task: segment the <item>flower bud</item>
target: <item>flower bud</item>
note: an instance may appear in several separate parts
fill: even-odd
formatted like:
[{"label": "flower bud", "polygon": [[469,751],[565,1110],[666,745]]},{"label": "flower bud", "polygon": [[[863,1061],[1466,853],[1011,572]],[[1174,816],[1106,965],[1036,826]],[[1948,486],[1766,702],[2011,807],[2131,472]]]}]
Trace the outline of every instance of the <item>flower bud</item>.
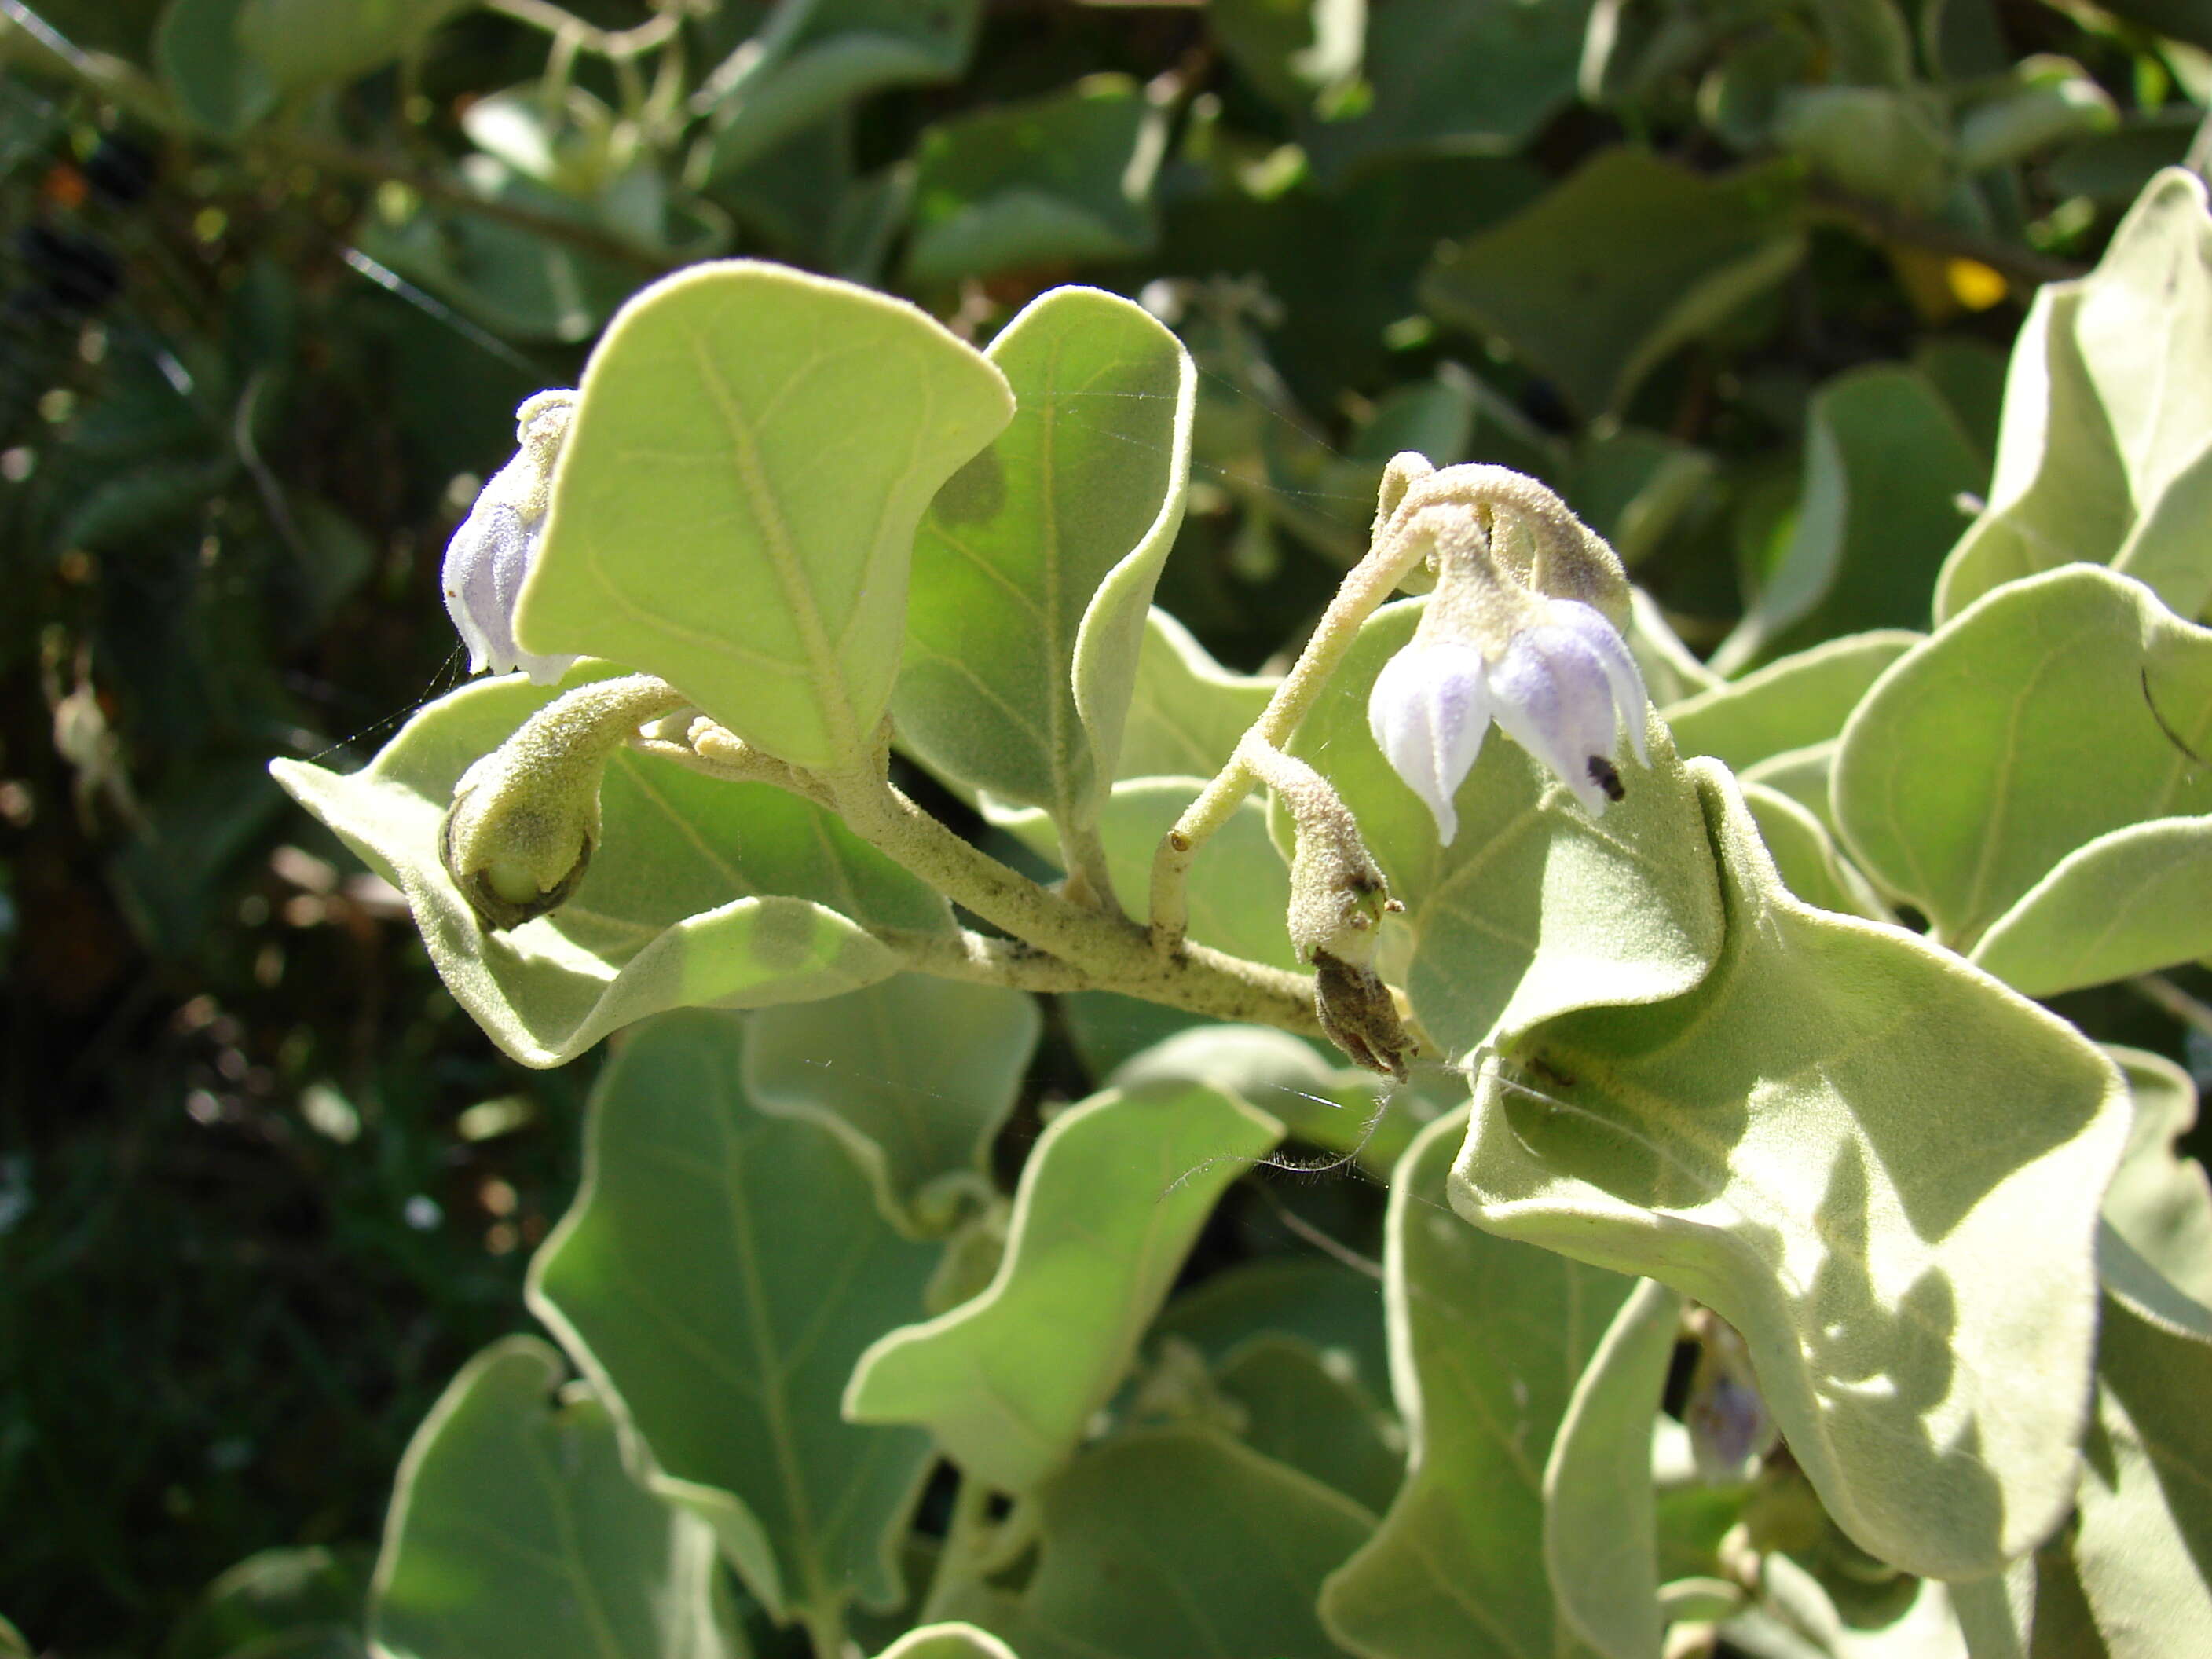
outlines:
[{"label": "flower bud", "polygon": [[521,650],[514,635],[514,616],[524,581],[543,538],[550,504],[554,466],[574,411],[575,392],[558,390],[537,393],[517,410],[518,453],[482,489],[471,512],[448,544],[441,575],[447,609],[470,653],[470,671],[504,673],[520,668],[535,684],[554,684],[576,659],[574,656],[536,654]]}]

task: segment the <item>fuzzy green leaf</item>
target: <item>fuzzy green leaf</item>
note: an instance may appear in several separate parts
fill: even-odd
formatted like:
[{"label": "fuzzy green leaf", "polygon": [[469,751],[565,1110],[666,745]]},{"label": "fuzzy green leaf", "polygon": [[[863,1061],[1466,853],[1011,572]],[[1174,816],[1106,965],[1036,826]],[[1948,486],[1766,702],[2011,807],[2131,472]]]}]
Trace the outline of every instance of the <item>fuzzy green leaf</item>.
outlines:
[{"label": "fuzzy green leaf", "polygon": [[[459,775],[557,694],[512,676],[463,688],[416,714],[366,769],[343,776],[301,762],[277,761],[270,769],[281,784],[405,895],[434,962],[450,991],[502,1049],[526,1066],[560,1066],[618,1028],[672,1006],[756,1005],[839,994],[896,972],[898,959],[863,927],[950,929],[945,901],[853,836],[829,812],[766,785],[720,782],[640,753],[617,752],[605,774],[601,840],[581,886],[565,906],[508,933],[486,933],[439,860],[440,826]],[[564,678],[570,688],[611,672],[587,663]]]},{"label": "fuzzy green leaf", "polygon": [[922,1423],[968,1474],[1008,1492],[1030,1492],[1073,1454],[1093,1415],[1118,1386],[1194,1237],[1227,1184],[1280,1139],[1280,1127],[1255,1110],[1203,1085],[1168,1084],[1127,1094],[1110,1091],[1066,1110],[1048,1127],[1023,1168],[1005,1261],[983,1295],[933,1321],[890,1332],[862,1355],[844,1399],[847,1415],[859,1424]]},{"label": "fuzzy green leaf", "polygon": [[1350,1369],[1301,1337],[1267,1332],[1243,1343],[1217,1370],[1214,1380],[1224,1395],[1243,1409],[1245,1418],[1239,1432],[1244,1444],[1345,1494],[1376,1515],[1388,1507],[1406,1470],[1403,1440],[1395,1425],[1359,1384],[1345,1373]]},{"label": "fuzzy green leaf", "polygon": [[1925,636],[1905,630],[1881,629],[1832,639],[1768,664],[1735,680],[1724,683],[1662,710],[1682,754],[1713,756],[1740,775],[1762,760],[1838,737],[1853,708],[1883,672]]},{"label": "fuzzy green leaf", "polygon": [[731,261],[700,265],[647,288],[623,307],[592,354],[558,465],[550,520],[516,611],[517,637],[530,651],[595,654],[668,679],[735,734],[796,766],[849,770],[864,765],[897,673],[915,528],[939,486],[1006,424],[1012,398],[999,370],[914,306],[859,287],[757,262]]},{"label": "fuzzy green leaf", "polygon": [[1971,955],[1977,963],[2027,994],[2043,998],[2192,960],[2212,951],[2212,816],[2157,819],[2106,833],[2064,856],[1984,933]]},{"label": "fuzzy green leaf", "polygon": [[[2198,1097],[2191,1074],[2161,1055],[2115,1046],[2108,1049],[2128,1081],[2134,1108],[2128,1144],[2118,1170],[2105,1194],[2104,1218],[2140,1259],[2202,1310],[2192,1321],[2183,1309],[2184,1322],[2212,1331],[2212,1188],[2203,1164],[2180,1146],[2197,1119]],[[2163,1310],[2135,1304],[2137,1312],[2155,1316]]]},{"label": "fuzzy green leaf", "polygon": [[750,1098],[763,1111],[813,1119],[841,1133],[857,1159],[874,1174],[892,1219],[920,1227],[937,1188],[984,1184],[989,1145],[1012,1109],[1042,1025],[1035,998],[1008,988],[906,974],[841,997],[762,1010],[754,1018],[746,1040],[743,1070]]},{"label": "fuzzy green leaf", "polygon": [[987,355],[1012,386],[1018,404],[1012,424],[938,491],[916,540],[904,662],[893,705],[902,743],[932,767],[1008,802],[1045,808],[1061,823],[1088,826],[1115,775],[1153,585],[1183,516],[1195,369],[1177,339],[1137,305],[1094,289],[1066,288],[1035,300],[1000,335]]},{"label": "fuzzy green leaf", "polygon": [[1748,809],[1787,888],[1796,896],[1816,908],[1885,921],[1894,920],[1863,875],[1842,855],[1826,825],[1814,812],[1787,794],[1747,777],[1739,781]]},{"label": "fuzzy green leaf", "polygon": [[603,1073],[591,1101],[584,1182],[574,1206],[532,1264],[530,1304],[613,1404],[653,1492],[708,1520],[751,1592],[777,1617],[826,1618],[849,1599],[886,1608],[902,1597],[895,1547],[933,1455],[927,1435],[854,1425],[838,1416],[837,1396],[865,1345],[919,1310],[937,1252],[902,1237],[880,1214],[872,1182],[838,1134],[816,1122],[763,1114],[751,1103],[743,1079],[741,1023],[732,1015],[688,1010],[634,1033]]},{"label": "fuzzy green leaf", "polygon": [[1225,765],[1244,732],[1260,717],[1279,682],[1270,677],[1237,675],[1220,666],[1173,616],[1155,607],[1148,614],[1116,768],[1118,778],[1176,775],[1210,778]]},{"label": "fuzzy green leaf", "polygon": [[1987,507],[1949,557],[1938,590],[1936,616],[1946,621],[2000,585],[2076,560],[2105,562],[2147,583],[2183,616],[2200,615],[2212,598],[2212,541],[2202,530],[2212,504],[2212,222],[2203,180],[2180,168],[2166,168],[2153,179],[2117,231],[2098,269],[2087,277],[2043,287],[2019,336],[2007,381],[2004,414]]},{"label": "fuzzy green leaf", "polygon": [[1746,1338],[1769,1407],[1831,1515],[1862,1547],[1906,1571],[1954,1577],[1986,1576],[2045,1536],[2070,1502],[2094,1341],[2095,1207],[2127,1134],[2125,1091],[2115,1067],[2071,1027],[1905,931],[1813,910],[1788,896],[1726,772],[1693,762],[1725,884],[1727,944],[1710,975],[1690,994],[1661,1005],[1565,1015],[1532,1032],[1511,1066],[1493,1056],[1479,1077],[1474,1126],[1453,1177],[1453,1202],[1478,1224],[1612,1267],[1658,1278],[1715,1310]]},{"label": "fuzzy green leaf", "polygon": [[375,3],[329,5],[323,0],[242,0],[234,27],[235,45],[285,91],[350,78],[415,51],[428,34],[447,19],[471,7],[474,0],[376,0]]},{"label": "fuzzy green leaf", "polygon": [[1644,377],[1669,353],[1717,327],[1754,295],[1778,283],[1802,256],[1804,243],[1795,172],[1771,166],[1713,179],[1633,148],[1607,149],[1530,207],[1494,229],[1443,249],[1421,283],[1424,306],[1444,322],[1501,337],[1589,418],[1620,409]]},{"label": "fuzzy green leaf", "polygon": [[1575,1385],[1632,1281],[1469,1228],[1444,1207],[1446,1177],[1468,1121],[1462,1111],[1432,1124],[1411,1147],[1393,1177],[1386,1236],[1386,1299],[1394,1390],[1411,1444],[1408,1477],[1373,1538],[1327,1581],[1321,1613],[1333,1637],[1352,1652],[1376,1659],[1479,1659],[1572,1651],[1546,1577],[1543,1468]]},{"label": "fuzzy green leaf", "polygon": [[1656,1281],[1644,1280],[1622,1304],[1577,1383],[1552,1446],[1544,1476],[1544,1552],[1549,1578],[1565,1618],[1607,1659],[1659,1659],[1662,1638],[1652,1484],[1652,1435],[1675,1345],[1682,1304],[1680,1296]]},{"label": "fuzzy green leaf", "polygon": [[368,1631],[376,1653],[389,1659],[481,1659],[488,1654],[528,1654],[542,1659],[732,1659],[747,1652],[722,1596],[714,1534],[696,1517],[662,1504],[629,1478],[607,1406],[582,1387],[558,1389],[565,1369],[556,1352],[538,1339],[518,1335],[492,1345],[465,1366],[417,1431],[402,1462],[370,1601]]},{"label": "fuzzy green leaf", "polygon": [[1013,1651],[992,1633],[964,1622],[933,1624],[909,1631],[880,1655],[878,1659],[1018,1659]]},{"label": "fuzzy green leaf", "polygon": [[[1850,718],[1836,762],[1832,793],[1844,842],[1873,878],[1921,908],[1945,943],[1969,951],[2069,856],[2109,833],[2154,819],[2212,812],[2212,772],[2191,758],[2212,747],[2212,632],[2179,622],[2142,585],[2095,566],[2075,566],[2008,584],[1978,602],[1891,667]],[[2154,845],[2089,857],[2081,881],[2105,885],[2115,868],[2155,875],[2163,850]],[[2012,958],[2025,973],[2060,977],[2096,955],[2100,941],[2066,940],[2057,961]],[[2157,933],[2157,918],[2136,917],[2146,941]],[[2061,891],[2074,883],[2070,872],[2052,883]]]}]

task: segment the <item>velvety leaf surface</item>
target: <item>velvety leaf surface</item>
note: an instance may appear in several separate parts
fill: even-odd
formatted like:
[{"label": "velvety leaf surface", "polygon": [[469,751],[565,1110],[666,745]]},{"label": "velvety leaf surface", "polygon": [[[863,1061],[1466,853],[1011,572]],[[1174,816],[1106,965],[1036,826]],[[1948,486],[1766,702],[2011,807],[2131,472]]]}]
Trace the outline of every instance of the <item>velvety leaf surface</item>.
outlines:
[{"label": "velvety leaf surface", "polygon": [[1681,1297],[1657,1281],[1644,1280],[1625,1300],[1577,1382],[1553,1443],[1544,1476],[1543,1554],[1561,1613],[1579,1635],[1608,1659],[1659,1659],[1662,1638],[1652,1483],[1652,1427],[1666,1385],[1681,1314]]},{"label": "velvety leaf surface", "polygon": [[1121,778],[1175,775],[1210,778],[1225,764],[1243,734],[1263,711],[1278,683],[1273,678],[1236,674],[1220,666],[1174,617],[1155,606],[1147,614],[1115,773]]},{"label": "velvety leaf surface", "polygon": [[1246,1413],[1239,1437],[1247,1445],[1279,1462],[1303,1472],[1378,1515],[1387,1508],[1399,1486],[1406,1463],[1403,1439],[1387,1414],[1347,1372],[1351,1370],[1300,1337],[1268,1332],[1248,1340],[1218,1367],[1214,1378],[1222,1393]]},{"label": "velvety leaf surface", "polygon": [[1728,925],[1722,957],[1697,990],[1666,1004],[1566,1015],[1534,1031],[1512,1065],[1492,1057],[1479,1077],[1474,1124],[1452,1179],[1452,1201],[1481,1226],[1670,1284],[1720,1314],[1747,1339],[1769,1407],[1830,1514],[1861,1547],[1909,1571],[1983,1577],[2040,1540],[2070,1502],[2094,1330],[2092,1251],[2096,1203],[2124,1146],[2128,1114],[2118,1071],[2069,1026],[1905,931],[1810,909],[1787,895],[1727,774],[1693,762],[1724,879]]},{"label": "velvety leaf surface", "polygon": [[2160,1329],[2113,1297],[2106,1297],[2099,1360],[2100,1387],[2095,1425],[2087,1443],[2073,1555],[2099,1635],[2112,1659],[2155,1659],[2212,1650],[2212,1418],[2203,1407],[2212,1395],[2212,1343]]},{"label": "velvety leaf surface", "polygon": [[775,265],[731,260],[696,266],[643,290],[623,307],[592,351],[558,465],[550,518],[516,612],[517,636],[528,650],[599,655],[670,680],[731,732],[794,766],[850,769],[865,760],[897,673],[915,527],[939,486],[1006,425],[1013,407],[1003,376],[975,352],[913,306],[866,289]]},{"label": "velvety leaf surface", "polygon": [[935,1624],[908,1631],[880,1655],[878,1659],[1017,1659],[1012,1650],[992,1633],[969,1624],[957,1622]]},{"label": "velvety leaf surface", "polygon": [[[586,878],[568,905],[509,932],[486,933],[438,858],[441,824],[459,775],[558,693],[509,675],[465,687],[415,714],[366,769],[343,776],[304,763],[279,760],[270,769],[283,786],[404,894],[434,962],[451,993],[505,1051],[526,1066],[564,1064],[611,1031],[672,1006],[752,1005],[838,994],[896,972],[898,961],[864,927],[945,930],[951,925],[945,902],[815,805],[768,786],[721,782],[640,753],[618,752],[602,787],[603,834]],[[607,675],[604,663],[572,669],[562,690]]]},{"label": "velvety leaf surface", "polygon": [[712,1531],[692,1515],[661,1504],[624,1470],[616,1426],[605,1406],[586,1389],[558,1389],[565,1370],[556,1352],[536,1338],[518,1335],[493,1345],[465,1365],[418,1430],[401,1465],[370,1601],[368,1631],[376,1652],[391,1659],[482,1659],[491,1654],[529,1654],[551,1659],[733,1659],[748,1650],[731,1625],[716,1583],[720,1571]]},{"label": "velvety leaf surface", "polygon": [[1042,1026],[1035,997],[1010,988],[905,974],[848,995],[763,1011],[750,1024],[744,1048],[744,1076],[750,1098],[763,1111],[813,1119],[841,1133],[856,1159],[877,1174],[892,1219],[922,1225],[936,1186],[988,1187],[987,1160],[990,1144],[1012,1108]]},{"label": "velvety leaf surface", "polygon": [[1066,1110],[1048,1126],[1023,1168],[1005,1261],[982,1296],[934,1320],[890,1332],[862,1354],[845,1395],[845,1413],[856,1423],[926,1425],[966,1474],[1006,1492],[1029,1492],[1067,1460],[1127,1369],[1142,1336],[1223,1188],[1280,1139],[1280,1126],[1251,1108],[1203,1085],[1169,1084],[1128,1094],[1110,1091]]},{"label": "velvety leaf surface", "polygon": [[2065,856],[1989,929],[1972,953],[1972,961],[2027,994],[2044,998],[2192,960],[2212,951],[2212,816],[2156,819],[2099,836]]},{"label": "velvety leaf surface", "polygon": [[2203,1310],[2203,1322],[2212,1326],[2212,1188],[2203,1164],[2179,1145],[2197,1121],[2198,1095],[2190,1074],[2160,1054],[2116,1046],[2109,1049],[2128,1083],[2135,1110],[2122,1164],[2105,1194],[2103,1213],[2107,1222],[2142,1260]]},{"label": "velvety leaf surface", "polygon": [[353,76],[392,61],[413,49],[434,27],[468,7],[471,0],[382,0],[374,4],[330,6],[319,0],[242,0],[234,27],[234,46],[258,63],[272,81],[286,91]]},{"label": "velvety leaf surface", "polygon": [[1303,136],[1318,166],[1331,173],[1346,172],[1383,156],[1431,149],[1500,155],[1518,149],[1555,111],[1572,101],[1589,0],[1567,0],[1534,8],[1505,0],[1393,0],[1374,8],[1368,23],[1363,74],[1373,88],[1372,111],[1354,119],[1313,124]]},{"label": "velvety leaf surface", "polygon": [[1794,799],[1765,784],[1747,779],[1739,781],[1744,799],[1784,882],[1792,894],[1816,908],[1885,921],[1893,920],[1865,878],[1843,857],[1821,820]]},{"label": "velvety leaf surface", "polygon": [[1035,300],[1000,332],[987,355],[1011,384],[1018,404],[1013,422],[938,492],[918,534],[903,665],[893,705],[902,741],[931,767],[1012,803],[1044,807],[1061,823],[1087,824],[1114,777],[1154,580],[1182,519],[1195,370],[1176,337],[1133,303],[1097,289],[1066,287]]},{"label": "velvety leaf surface", "polygon": [[1018,1595],[971,1585],[946,1611],[994,1630],[1024,1659],[1159,1659],[1170,1655],[1266,1655],[1270,1659],[1339,1659],[1313,1612],[1316,1585],[1369,1534],[1373,1517],[1342,1495],[1208,1430],[1182,1427],[1120,1435],[1089,1450],[1042,1490],[1041,1553],[1033,1577]]},{"label": "velvety leaf surface", "polygon": [[1714,179],[1632,148],[1604,150],[1532,206],[1494,229],[1441,250],[1421,284],[1424,306],[1445,323],[1503,338],[1589,417],[1620,409],[1648,372],[1676,348],[1709,332],[1797,264],[1804,247],[1794,171],[1767,166]]},{"label": "velvety leaf surface", "polygon": [[756,47],[705,84],[712,133],[712,173],[719,178],[738,171],[816,122],[870,93],[895,86],[931,84],[957,79],[972,53],[981,15],[981,0],[781,0],[748,45]]},{"label": "velvety leaf surface", "polygon": [[[2068,855],[2107,833],[2148,820],[2212,812],[2212,770],[2197,765],[2174,739],[2202,754],[2212,744],[2212,632],[2179,621],[2141,585],[2097,567],[2077,566],[2011,583],[1976,603],[1892,667],[1850,720],[1831,783],[1843,840],[1869,874],[1922,909],[1944,942],[1967,951]],[[2116,860],[2154,873],[2157,848]],[[2082,880],[2108,879],[2115,866],[2100,857]]]},{"label": "velvety leaf surface", "polygon": [[[222,1572],[208,1588],[193,1607],[173,1626],[161,1659],[368,1659],[362,1621],[374,1553],[365,1547],[328,1547],[313,1546],[264,1549]],[[9,1652],[3,1640],[0,1640],[0,1655]]]},{"label": "velvety leaf surface", "polygon": [[1808,404],[1801,495],[1792,532],[1741,623],[1712,655],[1711,665],[1722,674],[1845,634],[1920,626],[1926,618],[1938,570],[1964,525],[1957,498],[1983,483],[1986,464],[1946,400],[1921,372],[1901,365],[1872,365],[1851,370],[1823,386]]},{"label": "velvety leaf surface", "polygon": [[1419,602],[1400,602],[1370,617],[1317,707],[1302,722],[1289,747],[1323,772],[1358,817],[1365,841],[1402,901],[1415,938],[1407,988],[1419,1018],[1448,1060],[1466,1056],[1499,1032],[1514,1032],[1566,1008],[1655,1001],[1681,994],[1703,977],[1720,944],[1720,904],[1696,793],[1662,725],[1650,726],[1651,769],[1623,758],[1626,799],[1593,821],[1548,770],[1494,728],[1457,796],[1460,827],[1451,847],[1439,848],[1431,812],[1389,766],[1367,730],[1367,693],[1381,667],[1412,635]]},{"label": "velvety leaf surface", "polygon": [[1839,736],[1852,709],[1882,672],[1925,635],[1899,629],[1880,629],[1824,641],[1661,709],[1682,754],[1713,756],[1740,774],[1762,760]]},{"label": "velvety leaf surface", "polygon": [[1016,268],[1127,258],[1149,251],[1157,232],[1150,191],[1165,137],[1161,120],[1135,83],[1122,76],[1100,74],[1050,96],[954,118],[924,131],[914,155],[918,172],[905,275],[909,284],[926,289]]},{"label": "velvety leaf surface", "polygon": [[1423,1132],[1394,1175],[1386,1234],[1386,1298],[1394,1394],[1411,1443],[1407,1478],[1372,1540],[1327,1581],[1320,1604],[1329,1632],[1349,1651],[1376,1659],[1473,1659],[1576,1651],[1554,1607],[1544,1558],[1544,1463],[1576,1385],[1632,1282],[1555,1254],[1526,1248],[1468,1226],[1445,1206],[1446,1178],[1468,1119],[1457,1112]]},{"label": "velvety leaf surface", "polygon": [[1330,1358],[1349,1360],[1354,1379],[1372,1394],[1387,1390],[1390,1385],[1381,1286],[1340,1262],[1318,1258],[1252,1261],[1230,1268],[1169,1302],[1155,1323],[1154,1334],[1186,1339],[1218,1363],[1254,1337],[1277,1333],[1299,1335]]},{"label": "velvety leaf surface", "polygon": [[163,10],[154,39],[155,61],[162,80],[191,124],[223,138],[242,132],[275,108],[280,92],[258,59],[240,51],[235,27],[247,0],[173,0]]},{"label": "velvety leaf surface", "polygon": [[1937,597],[1938,620],[1952,618],[1996,586],[2076,560],[2107,563],[2146,582],[2183,616],[2199,616],[2212,596],[2212,547],[2201,529],[2212,502],[2212,226],[2203,181],[2178,167],[2159,173],[2123,221],[2097,270],[2087,277],[2043,287],[2014,345],[1989,506],[1949,558]]},{"label": "velvety leaf surface", "polygon": [[592,1097],[582,1190],[532,1266],[530,1304],[610,1398],[657,1493],[709,1521],[748,1587],[777,1617],[823,1619],[850,1598],[886,1607],[902,1596],[895,1547],[933,1454],[927,1437],[908,1430],[859,1427],[840,1418],[836,1400],[864,1346],[918,1310],[937,1252],[902,1237],[879,1212],[872,1182],[838,1134],[816,1122],[765,1114],[752,1104],[743,1078],[741,1022],[731,1015],[687,1010],[635,1032],[610,1062]]}]

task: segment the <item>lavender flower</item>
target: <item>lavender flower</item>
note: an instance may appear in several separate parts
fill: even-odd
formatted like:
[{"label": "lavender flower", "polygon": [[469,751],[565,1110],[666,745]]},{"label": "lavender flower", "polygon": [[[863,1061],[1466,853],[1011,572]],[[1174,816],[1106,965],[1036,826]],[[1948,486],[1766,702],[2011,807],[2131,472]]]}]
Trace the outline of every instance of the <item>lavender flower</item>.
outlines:
[{"label": "lavender flower", "polygon": [[1479,755],[1492,721],[1553,769],[1593,817],[1622,795],[1622,785],[1613,761],[1623,723],[1639,763],[1650,764],[1644,729],[1647,695],[1626,643],[1601,613],[1580,601],[1529,597],[1533,608],[1517,607],[1524,620],[1492,648],[1455,633],[1423,629],[1381,671],[1370,694],[1370,730],[1392,767],[1431,810],[1442,844],[1449,845],[1458,828],[1454,797]]},{"label": "lavender flower", "polygon": [[553,467],[574,412],[574,392],[549,390],[527,400],[517,411],[519,453],[482,489],[473,507],[448,544],[441,569],[446,607],[470,653],[470,672],[506,673],[520,668],[536,684],[553,684],[577,659],[572,655],[543,655],[523,651],[514,636],[514,616],[520,591],[544,534],[550,502]]}]

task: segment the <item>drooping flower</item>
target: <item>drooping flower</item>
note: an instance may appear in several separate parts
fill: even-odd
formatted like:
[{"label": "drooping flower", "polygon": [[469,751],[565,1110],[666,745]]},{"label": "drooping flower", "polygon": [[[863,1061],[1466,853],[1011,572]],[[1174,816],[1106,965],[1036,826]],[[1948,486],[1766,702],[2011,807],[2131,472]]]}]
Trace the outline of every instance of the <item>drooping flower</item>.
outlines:
[{"label": "drooping flower", "polygon": [[445,605],[470,653],[470,672],[506,673],[520,668],[536,684],[553,684],[577,659],[572,655],[545,655],[523,651],[514,638],[514,618],[521,588],[543,537],[550,503],[553,467],[574,413],[574,392],[550,390],[533,396],[517,410],[518,453],[482,489],[471,512],[448,544],[441,571]]},{"label": "drooping flower", "polygon": [[1514,617],[1510,629],[1459,627],[1440,598],[1410,644],[1387,664],[1373,684],[1369,704],[1370,731],[1393,768],[1432,811],[1441,843],[1451,843],[1459,827],[1454,797],[1478,757],[1492,721],[1558,775],[1585,809],[1596,817],[1624,788],[1613,761],[1623,725],[1639,763],[1650,764],[1644,728],[1647,696],[1638,671],[1620,635],[1599,611],[1577,600],[1543,598],[1523,590],[1511,605],[1483,607],[1486,617],[1504,611]]}]

